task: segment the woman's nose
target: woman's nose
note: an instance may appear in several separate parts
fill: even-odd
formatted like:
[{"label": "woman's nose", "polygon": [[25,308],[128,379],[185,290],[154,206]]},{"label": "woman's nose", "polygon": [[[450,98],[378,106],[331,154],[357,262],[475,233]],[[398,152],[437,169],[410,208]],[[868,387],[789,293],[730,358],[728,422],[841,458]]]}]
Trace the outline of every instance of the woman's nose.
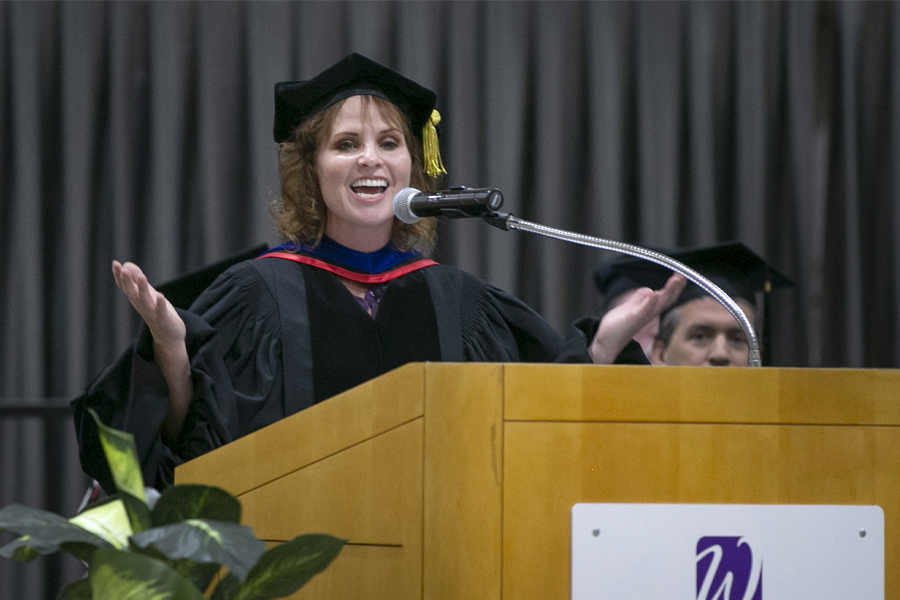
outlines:
[{"label": "woman's nose", "polygon": [[358,162],[361,166],[373,166],[379,164],[380,157],[374,144],[367,144],[363,146]]}]

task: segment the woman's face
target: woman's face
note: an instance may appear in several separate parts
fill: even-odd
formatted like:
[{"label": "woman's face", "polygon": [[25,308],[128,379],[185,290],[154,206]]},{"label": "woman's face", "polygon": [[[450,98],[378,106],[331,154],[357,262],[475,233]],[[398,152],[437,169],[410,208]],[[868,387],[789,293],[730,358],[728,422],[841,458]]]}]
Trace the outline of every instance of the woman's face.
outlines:
[{"label": "woman's face", "polygon": [[316,154],[316,170],[323,199],[327,208],[327,221],[325,233],[340,244],[365,252],[371,252],[384,246],[390,239],[394,216],[393,197],[410,183],[411,157],[401,130],[385,121],[377,107],[370,102],[364,110],[360,96],[353,96],[343,102],[336,116],[330,133]]}]

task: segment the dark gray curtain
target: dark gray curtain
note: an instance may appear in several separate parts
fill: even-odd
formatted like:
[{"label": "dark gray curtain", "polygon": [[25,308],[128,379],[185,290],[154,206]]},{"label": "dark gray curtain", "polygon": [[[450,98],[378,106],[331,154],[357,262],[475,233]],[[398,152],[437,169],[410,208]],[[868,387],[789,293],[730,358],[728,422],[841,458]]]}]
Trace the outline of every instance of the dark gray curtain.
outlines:
[{"label": "dark gray curtain", "polygon": [[[39,403],[42,397],[73,397],[129,344],[137,320],[109,274],[111,259],[137,261],[157,283],[262,241],[276,242],[266,208],[278,192],[271,128],[274,82],[309,77],[351,51],[361,52],[438,91],[442,141],[449,185],[494,186],[504,191],[510,213],[543,224],[648,246],[690,246],[740,238],[797,283],[794,289],[773,294],[773,363],[780,366],[896,368],[900,362],[900,263],[898,259],[900,144],[897,45],[900,10],[894,3],[753,2],[301,2],[1,2],[0,7],[0,398]],[[455,221],[441,226],[437,259],[463,267],[524,298],[561,330],[570,319],[598,308],[590,270],[606,256],[574,246],[491,229],[483,223]],[[18,502],[73,513],[84,488],[70,427],[47,426],[40,418],[0,417],[0,505]],[[60,584],[78,576],[78,564],[67,564],[57,578],[43,559],[25,567],[0,561],[0,598],[53,598]],[[57,472],[47,472],[48,453],[58,458]]]}]

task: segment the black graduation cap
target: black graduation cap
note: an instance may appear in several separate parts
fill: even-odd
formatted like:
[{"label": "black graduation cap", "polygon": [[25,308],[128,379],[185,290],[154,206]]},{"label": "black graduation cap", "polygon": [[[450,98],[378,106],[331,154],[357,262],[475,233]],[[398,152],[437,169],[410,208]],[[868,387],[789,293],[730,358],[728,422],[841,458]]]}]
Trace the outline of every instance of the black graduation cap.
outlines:
[{"label": "black graduation cap", "polygon": [[382,98],[397,106],[408,118],[414,134],[421,140],[423,128],[432,116],[436,101],[435,93],[396,72],[357,53],[352,53],[310,80],[278,82],[275,87],[275,120],[273,133],[276,142],[280,143],[289,139],[294,128],[310,117],[344,99],[357,95],[374,95]]},{"label": "black graduation cap", "polygon": [[[792,286],[793,282],[774,268],[765,260],[741,242],[725,242],[705,247],[677,250],[666,254],[708,278],[734,298],[741,298],[756,306],[756,293],[761,292],[767,293],[776,288]],[[644,286],[660,290],[672,272],[668,268],[640,259],[630,258],[617,264],[617,272]],[[689,284],[676,302],[675,307],[707,294],[702,289],[693,284]]]},{"label": "black graduation cap", "polygon": [[[683,249],[663,253],[705,276],[734,299],[742,299],[758,308],[757,294],[761,292],[764,296],[762,315],[762,364],[768,364],[770,357],[770,327],[768,294],[773,289],[793,286],[793,282],[774,268],[764,259],[741,242],[725,242],[701,248]],[[634,287],[646,286],[656,290],[662,288],[672,272],[669,268],[641,259],[629,257],[610,263],[611,274],[598,270],[595,274],[595,280],[603,292],[601,282],[608,282],[609,293],[617,295]],[[706,295],[702,288],[690,282],[669,310]],[[599,279],[600,275],[606,275],[604,280]]]},{"label": "black graduation cap", "polygon": [[[645,287],[646,283],[641,283],[632,273],[635,264],[642,262],[628,255],[620,254],[603,263],[595,270],[593,275],[595,284],[603,297],[602,313],[607,312],[612,306],[613,301],[622,294],[633,289]],[[650,247],[649,249],[668,255],[670,251],[662,248]]]},{"label": "black graduation cap", "polygon": [[155,287],[177,308],[188,309],[197,297],[214,281],[216,277],[230,267],[242,261],[254,258],[262,254],[269,248],[268,244],[263,243],[192,272]]}]

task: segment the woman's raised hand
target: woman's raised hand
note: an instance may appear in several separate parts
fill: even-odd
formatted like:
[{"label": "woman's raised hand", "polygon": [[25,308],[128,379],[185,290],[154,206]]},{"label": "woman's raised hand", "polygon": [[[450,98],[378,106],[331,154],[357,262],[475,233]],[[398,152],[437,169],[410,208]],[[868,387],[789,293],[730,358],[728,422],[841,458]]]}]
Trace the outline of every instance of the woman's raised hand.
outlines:
[{"label": "woman's raised hand", "polygon": [[191,371],[185,343],[186,333],[185,323],[173,306],[163,295],[150,285],[142,270],[135,264],[128,262],[122,264],[113,260],[112,269],[117,285],[126,295],[133,306],[145,321],[153,337],[154,359],[161,371],[169,387],[169,400],[167,413],[161,427],[161,434],[164,442],[171,445],[176,439],[184,421],[191,399]]},{"label": "woman's raised hand", "polygon": [[610,310],[602,319],[594,339],[589,347],[589,352],[595,364],[611,364],[632,338],[652,319],[657,317],[665,310],[674,303],[683,290],[687,282],[681,275],[673,274],[662,289],[655,291],[649,288],[641,288],[621,304]]},{"label": "woman's raised hand", "polygon": [[163,295],[150,285],[143,271],[133,263],[127,262],[123,264],[113,260],[112,269],[117,286],[125,293],[132,305],[144,320],[153,336],[155,345],[167,346],[171,344],[184,343],[185,335],[185,324],[172,305]]}]

